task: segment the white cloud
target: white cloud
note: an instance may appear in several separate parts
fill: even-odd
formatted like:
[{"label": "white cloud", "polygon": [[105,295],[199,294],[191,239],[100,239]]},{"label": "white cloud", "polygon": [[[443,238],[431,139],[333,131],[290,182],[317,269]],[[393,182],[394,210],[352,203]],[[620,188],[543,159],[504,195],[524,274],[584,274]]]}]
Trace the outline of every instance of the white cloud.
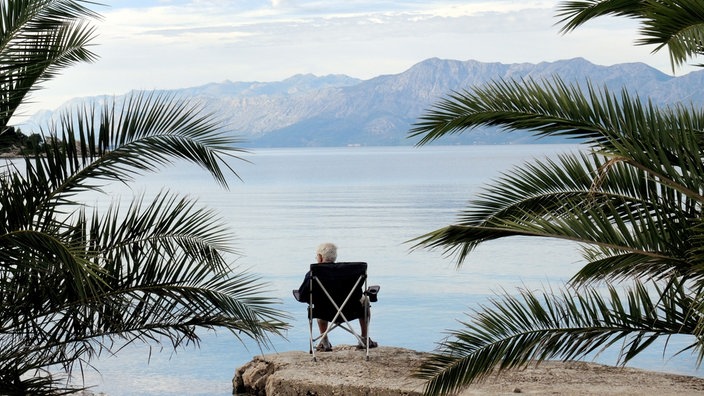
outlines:
[{"label": "white cloud", "polygon": [[285,6],[289,2],[285,0],[272,0],[271,3],[271,4],[273,8],[277,8]]},{"label": "white cloud", "polygon": [[472,16],[489,13],[511,13],[531,9],[550,9],[553,2],[537,1],[486,1],[484,2],[463,3],[455,4],[437,4],[439,5],[428,4],[427,8],[422,11],[426,14],[434,16],[457,18],[457,17]]}]

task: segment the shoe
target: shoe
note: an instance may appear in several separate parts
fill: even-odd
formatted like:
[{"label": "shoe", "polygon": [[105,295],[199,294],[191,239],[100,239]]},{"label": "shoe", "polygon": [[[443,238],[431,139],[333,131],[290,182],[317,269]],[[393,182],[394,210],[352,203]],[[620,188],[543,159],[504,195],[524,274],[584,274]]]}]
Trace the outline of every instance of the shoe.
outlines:
[{"label": "shoe", "polygon": [[[378,343],[369,338],[368,340],[369,348],[374,348],[378,347]],[[356,349],[366,349],[366,340],[361,341],[363,342],[358,343]]]},{"label": "shoe", "polygon": [[331,352],[333,349],[331,344],[327,338],[323,338],[320,342],[316,347],[316,351],[321,352]]}]

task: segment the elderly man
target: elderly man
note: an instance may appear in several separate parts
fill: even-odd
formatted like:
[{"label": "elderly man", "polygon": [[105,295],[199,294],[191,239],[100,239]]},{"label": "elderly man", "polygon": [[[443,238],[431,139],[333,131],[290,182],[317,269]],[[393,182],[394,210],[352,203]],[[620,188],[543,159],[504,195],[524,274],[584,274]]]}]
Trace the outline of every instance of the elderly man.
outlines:
[{"label": "elderly man", "polygon": [[[337,247],[332,243],[321,243],[316,250],[316,263],[334,263],[337,258]],[[304,280],[299,288],[299,295],[304,297],[307,302],[307,297],[310,293],[310,272],[308,272]],[[326,335],[318,344],[315,350],[327,352],[332,351],[332,346]],[[360,323],[361,337],[365,342],[367,339],[367,319],[363,317],[359,318]],[[324,334],[328,328],[328,322],[321,319],[317,319],[317,323],[319,328],[320,334]],[[374,348],[378,346],[378,344],[370,339],[369,340],[369,348]],[[360,343],[357,348],[365,348],[364,344]]]}]

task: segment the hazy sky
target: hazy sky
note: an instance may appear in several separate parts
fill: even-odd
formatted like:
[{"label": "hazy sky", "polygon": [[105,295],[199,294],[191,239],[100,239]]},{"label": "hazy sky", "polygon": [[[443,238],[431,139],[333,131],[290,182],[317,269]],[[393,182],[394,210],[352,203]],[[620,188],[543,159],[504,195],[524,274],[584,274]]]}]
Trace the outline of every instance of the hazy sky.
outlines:
[{"label": "hazy sky", "polygon": [[[339,74],[365,79],[379,75],[400,73],[422,60],[433,57],[448,59],[509,63],[552,61],[580,57],[601,65],[631,62],[643,62],[672,75],[666,51],[652,55],[653,47],[634,46],[637,36],[636,23],[622,18],[598,19],[567,35],[560,34],[555,8],[558,1],[508,0],[433,1],[311,0],[140,0],[116,1],[102,0],[109,6],[96,8],[105,18],[96,22],[98,36],[92,49],[101,57],[96,63],[73,66],[32,96],[33,104],[22,109],[22,113],[29,115],[40,109],[53,109],[64,101],[74,97],[104,94],[122,94],[132,89],[159,89],[182,88],[223,81],[278,81],[299,73],[312,73],[316,75]],[[684,74],[688,69],[681,69],[676,73]]]}]

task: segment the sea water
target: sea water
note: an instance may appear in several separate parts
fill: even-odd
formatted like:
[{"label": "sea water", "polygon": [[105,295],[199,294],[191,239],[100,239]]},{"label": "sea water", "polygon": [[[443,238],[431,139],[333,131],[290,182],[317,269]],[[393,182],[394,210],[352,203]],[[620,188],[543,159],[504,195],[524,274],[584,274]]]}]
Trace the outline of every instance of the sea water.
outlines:
[{"label": "sea water", "polygon": [[[565,241],[514,237],[486,243],[473,252],[459,269],[453,257],[434,250],[414,249],[412,239],[452,223],[483,186],[512,168],[530,161],[580,149],[574,145],[502,145],[498,146],[366,147],[259,149],[241,155],[244,160],[232,163],[241,180],[231,177],[229,190],[222,189],[198,167],[177,165],[155,175],[139,178],[131,191],[116,185],[110,195],[130,200],[134,194],[155,194],[164,188],[199,199],[200,204],[215,209],[232,230],[232,238],[239,255],[232,257],[233,266],[257,275],[268,284],[268,295],[281,299],[279,308],[293,316],[286,338],[273,338],[273,348],[263,349],[249,340],[224,332],[202,332],[202,344],[175,351],[130,344],[114,356],[103,355],[84,371],[86,383],[109,395],[230,395],[234,370],[258,354],[308,349],[308,324],[304,306],[293,299],[291,291],[299,286],[310,263],[314,262],[317,244],[330,241],[338,245],[338,261],[368,261],[369,284],[380,284],[379,301],[373,304],[370,336],[380,344],[428,352],[475,309],[486,303],[498,292],[551,287],[557,289],[584,264],[576,245]],[[662,349],[655,348],[629,365],[654,370],[697,375],[694,358],[689,355],[671,359],[661,357]],[[342,331],[331,334],[332,344],[354,344],[352,336]],[[606,353],[595,360],[614,365],[614,354]],[[104,198],[91,198],[104,205]]]}]

